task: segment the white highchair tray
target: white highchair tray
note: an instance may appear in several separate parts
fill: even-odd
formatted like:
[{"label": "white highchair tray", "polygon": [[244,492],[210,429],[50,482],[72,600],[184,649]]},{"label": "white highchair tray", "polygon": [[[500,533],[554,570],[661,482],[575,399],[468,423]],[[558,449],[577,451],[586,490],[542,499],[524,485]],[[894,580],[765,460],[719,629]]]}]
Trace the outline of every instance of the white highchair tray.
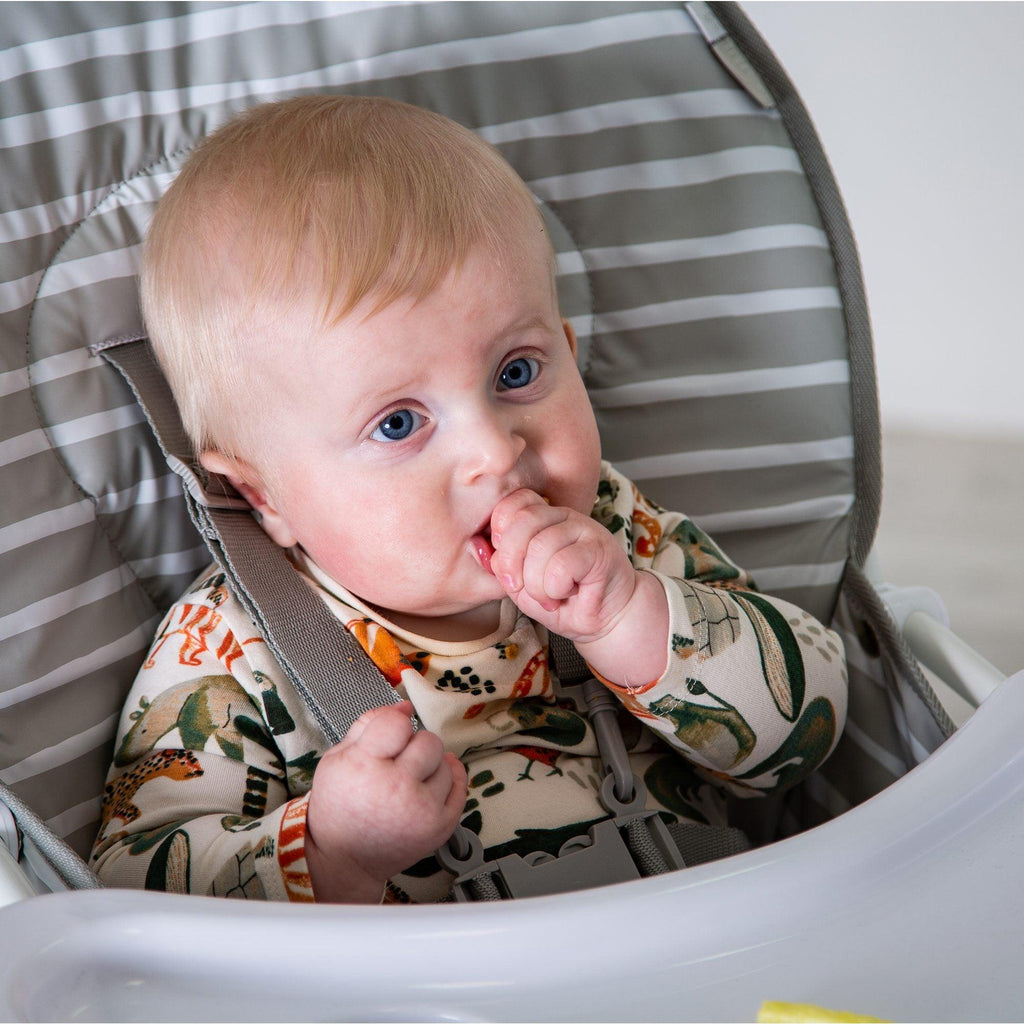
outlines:
[{"label": "white highchair tray", "polygon": [[505,903],[408,907],[342,907],[270,905],[127,891],[65,893],[23,900],[0,911],[0,1018],[7,1020],[632,1020],[752,1020],[764,1000],[806,1002],[894,1020],[1020,1020],[1024,926],[1018,898],[1024,882],[1024,749],[1018,729],[1024,718],[1023,671],[1002,684],[965,726],[922,765],[876,797],[814,831],[736,857],[665,876],[580,893]]}]

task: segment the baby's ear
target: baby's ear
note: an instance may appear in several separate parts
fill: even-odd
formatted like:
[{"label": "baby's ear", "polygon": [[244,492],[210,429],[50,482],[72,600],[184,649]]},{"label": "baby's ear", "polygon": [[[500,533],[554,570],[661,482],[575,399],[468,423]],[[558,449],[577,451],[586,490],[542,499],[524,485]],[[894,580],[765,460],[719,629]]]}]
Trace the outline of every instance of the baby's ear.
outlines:
[{"label": "baby's ear", "polygon": [[578,358],[578,344],[575,332],[568,319],[562,317],[563,330],[570,347],[574,359]]},{"label": "baby's ear", "polygon": [[230,457],[216,450],[209,450],[201,453],[198,459],[207,471],[224,477],[238,493],[243,496],[258,515],[264,531],[281,547],[290,548],[298,541],[287,522],[277,508],[258,471],[244,460]]}]

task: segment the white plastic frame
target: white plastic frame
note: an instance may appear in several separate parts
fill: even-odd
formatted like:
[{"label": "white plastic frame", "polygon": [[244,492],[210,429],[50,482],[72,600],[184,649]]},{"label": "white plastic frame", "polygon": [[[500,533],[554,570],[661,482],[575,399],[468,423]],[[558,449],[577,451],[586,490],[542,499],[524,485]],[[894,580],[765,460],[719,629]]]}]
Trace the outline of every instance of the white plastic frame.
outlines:
[{"label": "white plastic frame", "polygon": [[0,911],[0,1020],[159,1020],[722,1020],[753,1019],[762,1000],[810,1002],[896,1020],[1019,1020],[1024,928],[1016,897],[1024,882],[1024,751],[1017,724],[1024,720],[1023,671],[1002,684],[967,723],[927,761],[874,798],[819,828],[746,854],[665,876],[578,893],[509,903],[411,907],[339,907],[267,905],[114,890],[56,894],[18,901]]}]

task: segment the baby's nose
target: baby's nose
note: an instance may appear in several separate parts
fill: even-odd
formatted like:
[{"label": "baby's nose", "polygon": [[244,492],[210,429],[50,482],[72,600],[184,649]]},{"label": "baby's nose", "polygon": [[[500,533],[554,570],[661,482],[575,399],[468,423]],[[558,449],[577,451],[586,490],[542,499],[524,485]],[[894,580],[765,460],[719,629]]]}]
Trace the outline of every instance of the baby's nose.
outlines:
[{"label": "baby's nose", "polygon": [[481,416],[470,429],[462,449],[462,464],[466,482],[472,482],[480,476],[506,476],[514,470],[526,446],[526,440],[515,424],[508,422],[500,416]]}]

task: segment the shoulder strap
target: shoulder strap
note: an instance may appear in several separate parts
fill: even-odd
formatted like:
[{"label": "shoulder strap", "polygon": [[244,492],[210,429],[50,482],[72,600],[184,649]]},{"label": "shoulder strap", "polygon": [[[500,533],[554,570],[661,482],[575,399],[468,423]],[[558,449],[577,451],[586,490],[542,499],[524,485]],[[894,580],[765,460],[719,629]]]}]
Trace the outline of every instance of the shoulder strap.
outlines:
[{"label": "shoulder strap", "polygon": [[256,522],[247,503],[222,478],[206,474],[198,464],[170,390],[145,337],[116,338],[89,348],[119,370],[140,402],[170,467],[183,479],[189,513],[200,534],[227,575],[233,589],[291,681],[312,712],[330,744],[338,742],[361,714],[375,707],[399,701],[394,690],[351,635],[308,586],[285,555]]}]

